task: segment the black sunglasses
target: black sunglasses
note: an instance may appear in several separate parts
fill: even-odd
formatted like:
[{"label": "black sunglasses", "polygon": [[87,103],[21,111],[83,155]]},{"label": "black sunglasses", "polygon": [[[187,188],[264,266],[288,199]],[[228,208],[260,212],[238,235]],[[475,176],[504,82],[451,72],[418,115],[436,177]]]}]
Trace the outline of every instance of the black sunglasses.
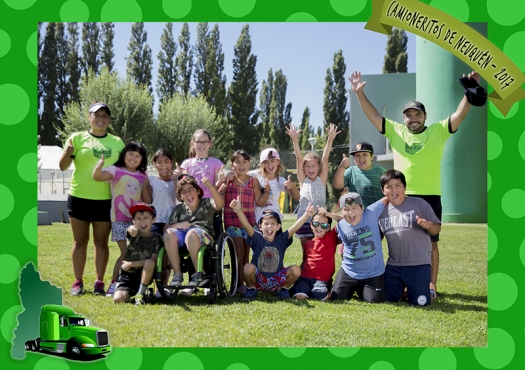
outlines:
[{"label": "black sunglasses", "polygon": [[315,227],[319,227],[319,226],[323,229],[327,229],[331,226],[330,225],[329,223],[321,223],[316,221],[312,221],[311,224],[311,225]]},{"label": "black sunglasses", "polygon": [[356,204],[354,199],[350,197],[349,197],[347,198],[346,198],[344,202],[346,206],[347,205],[352,205]]}]

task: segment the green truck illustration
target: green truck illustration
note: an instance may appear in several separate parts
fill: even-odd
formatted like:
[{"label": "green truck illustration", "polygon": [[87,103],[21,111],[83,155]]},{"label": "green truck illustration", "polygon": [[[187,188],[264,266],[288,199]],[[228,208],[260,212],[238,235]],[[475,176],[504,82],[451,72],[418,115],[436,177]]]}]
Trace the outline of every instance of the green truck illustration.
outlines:
[{"label": "green truck illustration", "polygon": [[30,340],[24,343],[26,350],[37,351],[50,351],[60,353],[65,353],[71,357],[79,357],[83,355],[97,355],[109,353],[111,350],[107,331],[102,329],[89,326],[89,320],[80,315],[74,313],[74,311],[68,307],[57,305],[45,305],[41,307],[40,320],[40,337],[35,340]]}]

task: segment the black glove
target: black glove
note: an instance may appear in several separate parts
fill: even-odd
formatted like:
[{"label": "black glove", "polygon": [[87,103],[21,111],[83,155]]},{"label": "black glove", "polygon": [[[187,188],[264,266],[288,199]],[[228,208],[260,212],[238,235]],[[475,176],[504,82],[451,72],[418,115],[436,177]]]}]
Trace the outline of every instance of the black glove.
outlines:
[{"label": "black glove", "polygon": [[475,106],[482,106],[486,104],[487,98],[487,92],[484,88],[480,86],[476,80],[472,78],[470,80],[467,76],[462,78],[458,79],[459,82],[464,88],[465,95],[469,103]]}]

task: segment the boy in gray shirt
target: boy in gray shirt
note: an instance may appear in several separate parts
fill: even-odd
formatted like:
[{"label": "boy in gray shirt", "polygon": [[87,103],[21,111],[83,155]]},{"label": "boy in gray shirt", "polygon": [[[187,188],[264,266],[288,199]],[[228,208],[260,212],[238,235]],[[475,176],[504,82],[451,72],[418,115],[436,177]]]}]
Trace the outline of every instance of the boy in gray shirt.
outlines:
[{"label": "boy in gray shirt", "polygon": [[406,184],[405,177],[402,172],[395,170],[389,170],[382,175],[380,181],[382,191],[389,201],[387,205],[379,218],[379,227],[387,240],[389,257],[387,263],[385,273],[385,297],[387,301],[398,302],[402,296],[406,287],[409,303],[416,305],[425,306],[430,304],[432,293],[429,288],[431,273],[431,254],[432,246],[430,236],[439,233],[441,225],[439,220],[428,203],[419,198],[405,196]]}]

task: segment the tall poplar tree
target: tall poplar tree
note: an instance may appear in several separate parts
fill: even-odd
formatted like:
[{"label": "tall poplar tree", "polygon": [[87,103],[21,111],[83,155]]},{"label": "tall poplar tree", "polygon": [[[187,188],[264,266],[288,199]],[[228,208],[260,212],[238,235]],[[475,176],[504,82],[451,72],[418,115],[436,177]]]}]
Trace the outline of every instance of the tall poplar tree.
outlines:
[{"label": "tall poplar tree", "polygon": [[165,27],[161,36],[161,49],[158,54],[157,57],[159,61],[159,67],[156,87],[156,91],[161,105],[175,94],[176,90],[176,72],[175,59],[177,48],[173,35],[173,27],[171,22],[167,22]]},{"label": "tall poplar tree", "polygon": [[144,22],[135,22],[131,28],[131,37],[127,48],[131,53],[126,57],[127,67],[127,74],[131,79],[131,80],[137,84],[146,86],[151,95],[152,93],[152,53],[151,49],[147,43],[147,33],[144,27]]},{"label": "tall poplar tree", "polygon": [[252,46],[251,39],[249,32],[249,25],[245,25],[242,29],[241,33],[234,48],[233,71],[233,78],[228,90],[228,127],[231,134],[231,138],[227,144],[229,145],[228,152],[231,153],[236,149],[244,149],[254,156],[258,151],[257,123],[258,117],[258,112],[256,107],[257,87],[256,65],[257,57],[251,51]]},{"label": "tall poplar tree", "polygon": [[102,22],[101,25],[102,38],[101,49],[101,64],[106,66],[111,73],[114,69],[114,60],[113,60],[115,56],[113,48],[113,42],[115,34],[114,29],[114,23],[110,22]]},{"label": "tall poplar tree", "polygon": [[408,54],[406,53],[408,38],[404,30],[398,28],[394,28],[388,37],[386,49],[386,53],[384,57],[384,64],[382,72],[385,74],[388,73],[407,73]]},{"label": "tall poplar tree", "polygon": [[269,135],[271,139],[271,145],[273,145],[279,150],[286,150],[291,148],[291,141],[289,136],[285,134],[286,127],[291,121],[290,113],[291,111],[291,103],[286,104],[287,79],[282,70],[278,70],[275,74],[273,85],[272,95],[270,107]]},{"label": "tall poplar tree", "polygon": [[65,23],[59,22],[61,23],[56,23],[55,39],[57,50],[57,60],[59,61],[56,66],[57,72],[57,87],[55,99],[57,107],[57,118],[55,123],[58,127],[62,127],[62,117],[64,113],[64,108],[69,99],[67,85],[68,77],[65,60],[67,62],[68,50],[68,38],[65,31]]},{"label": "tall poplar tree", "polygon": [[65,64],[68,77],[67,86],[67,90],[68,100],[78,102],[79,100],[79,88],[81,72],[80,67],[80,63],[81,59],[79,55],[79,41],[78,24],[73,22],[67,23],[68,43],[67,50],[68,50]]},{"label": "tall poplar tree", "polygon": [[299,140],[300,148],[305,149],[310,147],[310,143],[309,143],[308,139],[314,135],[314,131],[311,125],[310,124],[310,110],[308,106],[306,106],[303,112],[300,129],[303,131],[298,135],[300,135]]},{"label": "tall poplar tree", "polygon": [[261,91],[259,97],[259,114],[260,142],[260,146],[263,147],[267,146],[274,145],[272,140],[270,123],[271,109],[272,98],[274,79],[273,72],[272,68],[269,69],[267,80],[262,81]]},{"label": "tall poplar tree", "polygon": [[185,22],[182,27],[180,35],[178,39],[179,45],[179,52],[176,58],[176,67],[177,65],[176,74],[177,78],[176,81],[178,90],[186,96],[190,91],[190,85],[193,66],[193,49],[190,43],[190,34],[188,24]]},{"label": "tall poplar tree", "polygon": [[45,145],[59,145],[59,141],[56,138],[56,131],[53,126],[53,123],[56,123],[58,111],[56,107],[55,100],[57,93],[57,68],[58,60],[57,56],[56,29],[57,24],[53,22],[48,22],[46,28],[46,32],[42,44],[42,49],[39,61],[39,81],[42,90],[41,97],[41,103],[39,111],[39,116],[38,133],[40,137],[40,144]]},{"label": "tall poplar tree", "polygon": [[[324,126],[327,127],[331,123],[338,125],[338,130],[342,132],[334,139],[332,152],[329,158],[329,178],[333,178],[338,165],[340,163],[343,153],[348,154],[349,136],[349,113],[346,108],[347,101],[345,83],[346,67],[341,49],[334,54],[332,69],[327,69],[327,73],[325,79],[326,83],[324,91],[324,101],[323,105],[324,117]],[[340,192],[334,191],[331,185],[328,187],[330,199],[337,199]],[[326,136],[327,131],[325,128],[324,132]]]},{"label": "tall poplar tree", "polygon": [[82,71],[84,76],[88,76],[89,69],[92,69],[95,74],[98,74],[100,65],[100,44],[99,35],[100,31],[97,23],[89,22],[83,23],[82,30]]}]

